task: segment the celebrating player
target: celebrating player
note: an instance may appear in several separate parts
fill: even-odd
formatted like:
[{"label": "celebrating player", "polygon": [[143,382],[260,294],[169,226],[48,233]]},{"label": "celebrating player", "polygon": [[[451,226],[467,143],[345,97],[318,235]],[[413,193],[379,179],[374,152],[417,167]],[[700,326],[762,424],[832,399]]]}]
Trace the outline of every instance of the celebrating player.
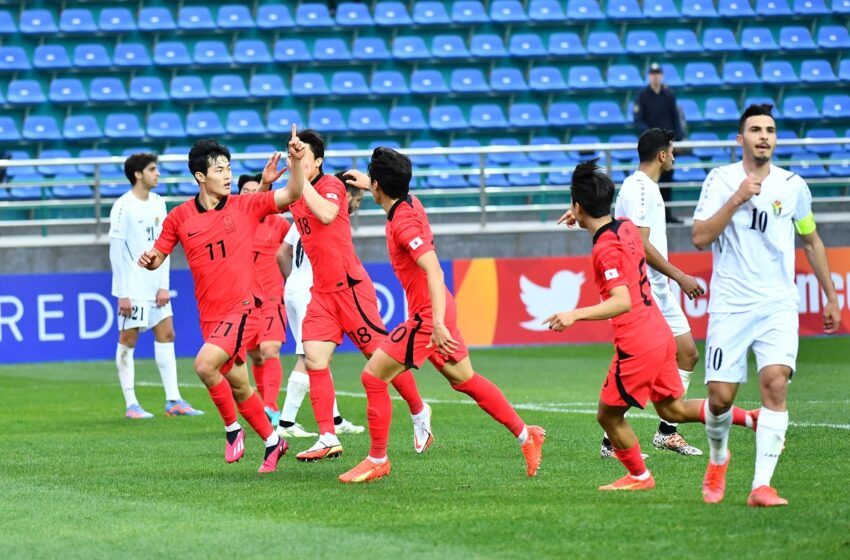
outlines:
[{"label": "celebrating player", "polygon": [[445,285],[443,273],[435,249],[433,236],[425,211],[418,198],[409,195],[409,185],[412,175],[411,161],[405,156],[389,148],[378,147],[373,153],[369,165],[369,176],[356,171],[350,171],[361,188],[369,188],[375,200],[387,213],[386,237],[391,264],[404,289],[408,304],[408,319],[382,340],[361,374],[368,401],[367,409],[371,442],[370,454],[359,464],[338,478],[345,483],[367,482],[389,475],[391,466],[387,456],[387,448],[392,412],[388,383],[402,373],[420,367],[427,359],[448,380],[454,390],[467,394],[485,411],[511,431],[520,444],[526,463],[527,476],[536,476],[540,465],[545,432],[540,426],[527,426],[494,383],[474,371],[465,345],[456,324],[456,310],[454,300]]},{"label": "celebrating player", "polygon": [[134,386],[135,369],[134,352],[141,331],[149,329],[153,330],[155,358],[166,394],[165,416],[193,416],[203,414],[181,398],[177,382],[177,371],[174,344],[175,337],[169,291],[169,264],[154,272],[141,270],[135,263],[135,256],[150,249],[161,230],[166,214],[166,205],[162,198],[151,190],[157,186],[159,175],[156,154],[139,153],[130,156],[124,163],[125,174],[133,188],[117,199],[110,213],[110,260],[113,273],[112,295],[118,298],[118,320],[119,338],[116,355],[116,365],[126,404],[126,417],[132,419],[146,419],[154,416],[142,408],[135,395]]},{"label": "celebrating player", "polygon": [[[258,336],[254,322],[248,320],[251,313],[258,313],[262,295],[253,266],[253,237],[262,217],[283,211],[301,195],[304,178],[298,163],[304,157],[305,149],[293,126],[287,152],[295,164],[286,188],[268,192],[231,197],[230,151],[215,140],[198,140],[189,152],[189,167],[200,187],[199,195],[172,210],[164,222],[162,232],[152,250],[142,253],[138,264],[151,270],[158,268],[179,242],[183,245],[194,281],[204,343],[195,359],[195,371],[207,388],[225,423],[226,439],[225,458],[229,463],[239,460],[244,453],[244,431],[237,421],[236,408],[266,444],[265,458],[259,472],[273,472],[289,445],[276,434],[264,411],[262,399],[254,393],[248,380],[245,346]],[[276,169],[281,154],[275,154],[268,162],[262,178],[267,185],[273,183],[283,172]]]},{"label": "celebrating player", "polygon": [[770,163],[776,143],[776,126],[770,105],[750,105],[740,117],[737,141],[742,148],[742,162],[716,168],[706,177],[694,216],[693,243],[699,250],[711,246],[714,265],[710,286],[709,316],[705,362],[708,397],[705,418],[711,458],[702,484],[705,503],[719,503],[725,494],[725,477],[731,456],[727,448],[731,408],[740,383],[747,382],[747,352],[751,347],[756,358],[762,403],[756,434],[755,474],[747,503],[751,506],[779,506],[788,504],[770,485],[784,442],[788,424],[787,385],[795,369],[798,346],[798,291],[795,285],[795,259],[794,230],[801,236],[807,258],[827,298],[824,310],[824,333],[835,333],[840,325],[840,312],[824,246],[816,230],[809,189],[803,178]]}]

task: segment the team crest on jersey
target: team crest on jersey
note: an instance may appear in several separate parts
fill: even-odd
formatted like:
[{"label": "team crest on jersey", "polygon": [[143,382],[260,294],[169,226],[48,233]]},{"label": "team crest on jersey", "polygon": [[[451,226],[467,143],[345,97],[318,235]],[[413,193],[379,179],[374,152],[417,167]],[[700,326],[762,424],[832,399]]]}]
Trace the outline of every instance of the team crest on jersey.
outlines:
[{"label": "team crest on jersey", "polygon": [[782,209],[782,205],[780,200],[775,200],[772,205],[774,214],[778,217],[781,213]]},{"label": "team crest on jersey", "polygon": [[234,232],[236,228],[231,216],[226,216],[223,220],[223,224],[225,232],[230,233]]}]

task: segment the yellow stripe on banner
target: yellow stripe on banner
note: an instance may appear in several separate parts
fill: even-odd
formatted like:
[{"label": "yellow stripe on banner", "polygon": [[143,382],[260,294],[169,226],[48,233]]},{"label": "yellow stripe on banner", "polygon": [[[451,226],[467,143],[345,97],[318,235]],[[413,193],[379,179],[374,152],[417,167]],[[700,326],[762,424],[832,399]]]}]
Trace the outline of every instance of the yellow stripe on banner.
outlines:
[{"label": "yellow stripe on banner", "polygon": [[495,258],[469,260],[469,266],[460,284],[457,288],[455,296],[458,313],[458,326],[465,341],[469,345],[489,345],[493,344],[498,314],[498,285]]}]

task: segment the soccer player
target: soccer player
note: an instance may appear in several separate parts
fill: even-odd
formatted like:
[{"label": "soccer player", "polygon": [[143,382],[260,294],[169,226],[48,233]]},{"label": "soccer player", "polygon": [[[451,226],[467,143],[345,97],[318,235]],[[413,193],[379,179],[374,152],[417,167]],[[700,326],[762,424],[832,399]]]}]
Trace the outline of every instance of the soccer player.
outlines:
[{"label": "soccer player", "polygon": [[[387,333],[378,310],[377,297],[373,284],[356,254],[353,243],[345,188],[340,180],[333,176],[324,174],[322,168],[325,143],[321,134],[308,129],[301,132],[300,138],[307,146],[306,154],[301,161],[306,181],[302,198],[290,208],[305,251],[312,264],[314,281],[310,300],[302,327],[302,335],[311,399],[320,435],[318,441],[308,449],[296,455],[297,460],[312,461],[341,456],[343,449],[335,431],[333,404],[335,395],[333,381],[329,367],[332,356],[345,333],[367,358],[371,357]],[[432,440],[431,408],[422,401],[412,373],[407,372],[393,379],[393,385],[408,404],[414,427],[414,448],[417,453],[425,452]]]},{"label": "soccer player", "polygon": [[793,173],[771,163],[776,143],[776,126],[771,105],[750,105],[740,117],[737,141],[742,149],[743,161],[713,169],[704,181],[700,200],[694,214],[693,243],[699,250],[711,246],[714,265],[710,286],[709,316],[705,362],[708,396],[705,420],[710,449],[710,459],[703,483],[703,496],[706,503],[719,503],[725,494],[725,475],[731,458],[727,447],[731,408],[740,383],[747,382],[747,352],[751,348],[756,357],[762,402],[756,434],[755,473],[747,503],[751,506],[779,506],[788,504],[770,484],[784,443],[788,422],[787,385],[796,368],[798,345],[798,291],[795,285],[795,256],[794,233],[800,234],[807,258],[827,298],[824,310],[824,333],[835,333],[840,325],[840,312],[824,246],[817,232],[811,208],[811,195],[805,180]]},{"label": "soccer player", "polygon": [[141,331],[149,329],[153,330],[155,358],[166,394],[165,416],[192,416],[204,414],[182,399],[177,382],[177,371],[174,344],[175,337],[169,293],[169,265],[154,272],[144,271],[135,265],[135,255],[150,249],[161,230],[166,214],[166,205],[162,198],[151,190],[157,186],[159,175],[156,155],[151,153],[138,153],[130,156],[124,163],[125,174],[133,188],[117,199],[110,212],[110,261],[113,274],[112,295],[118,299],[118,324],[119,336],[116,355],[116,366],[126,405],[126,417],[132,419],[151,419],[154,415],[144,410],[137,400],[134,389],[134,351]]},{"label": "soccer player", "polygon": [[[615,220],[610,216],[615,187],[613,181],[599,170],[595,159],[578,164],[573,174],[571,208],[557,221],[571,226],[577,224],[588,231],[593,240],[592,258],[595,280],[602,301],[598,304],[552,315],[542,322],[559,333],[579,321],[610,319],[615,331],[615,353],[600,395],[596,419],[608,435],[618,460],[628,469],[627,475],[608,485],[600,486],[599,490],[641,490],[655,488],[655,482],[641,455],[639,441],[625,417],[630,407],[644,408],[648,400],[652,402],[660,417],[668,422],[699,422],[704,400],[681,400],[684,390],[676,362],[676,343],[671,330],[651,296],[644,249],[636,227],[629,219]],[[736,416],[745,420],[748,412],[738,409]]]},{"label": "soccer player", "polygon": [[[638,170],[624,180],[616,199],[614,217],[627,218],[637,227],[646,255],[647,272],[653,299],[670,327],[676,340],[676,355],[679,375],[686,393],[699,356],[687,319],[670,288],[669,280],[674,280],[689,299],[704,295],[704,290],[693,277],[684,273],[668,261],[665,206],[658,184],[661,175],[672,170],[674,164],[673,143],[675,132],[652,127],[639,137],[637,149],[640,162]],[[661,420],[651,443],[657,448],[671,450],[683,455],[703,455],[701,450],[687,443],[678,432],[676,425]],[[602,444],[602,457],[609,456],[614,452],[607,437]]]},{"label": "soccer player", "polygon": [[[207,388],[224,421],[226,436],[225,458],[227,462],[236,462],[244,455],[244,432],[237,420],[236,409],[264,441],[266,448],[260,472],[273,472],[289,445],[276,433],[264,411],[262,399],[251,389],[245,364],[246,348],[258,335],[255,322],[247,320],[251,314],[258,313],[262,294],[253,266],[253,241],[261,218],[284,210],[301,195],[304,178],[298,163],[304,157],[305,149],[293,126],[287,152],[295,164],[285,189],[231,197],[230,151],[215,140],[198,140],[189,152],[189,168],[199,185],[200,194],[170,211],[163,225],[163,229],[152,250],[142,253],[138,264],[151,270],[157,269],[180,241],[183,246],[194,281],[204,343],[194,360],[196,373]],[[276,169],[281,155],[277,153],[269,160],[262,179],[270,186],[283,172]]]},{"label": "soccer player", "polygon": [[454,301],[444,282],[444,277],[435,249],[433,235],[425,211],[417,197],[408,195],[412,169],[409,158],[389,148],[380,147],[374,150],[368,167],[369,175],[350,170],[360,188],[369,188],[375,200],[387,213],[386,236],[389,256],[394,271],[403,286],[408,303],[408,319],[383,339],[360,375],[367,397],[367,411],[371,441],[369,455],[356,466],[339,477],[342,483],[355,483],[372,481],[389,474],[391,470],[387,449],[392,412],[388,383],[401,374],[420,367],[427,359],[448,380],[454,390],[469,395],[482,409],[507,428],[517,439],[525,458],[527,476],[536,476],[540,465],[546,430],[538,426],[527,426],[496,385],[473,369],[467,350],[456,323],[456,309]]},{"label": "soccer player", "polygon": [[[305,396],[309,390],[309,377],[306,372],[302,339],[302,325],[311,296],[310,289],[313,284],[313,273],[311,263],[304,250],[297,228],[291,228],[280,247],[277,257],[281,273],[286,281],[284,289],[284,302],[289,325],[295,339],[297,360],[288,380],[286,393],[277,430],[282,437],[316,437],[317,433],[309,432],[296,422],[296,417]],[[342,417],[336,400],[334,398],[333,411],[336,434],[358,434],[365,432],[365,427],[357,425]],[[349,185],[343,171],[334,175],[345,184],[349,216],[359,208],[364,191],[358,187]]]}]

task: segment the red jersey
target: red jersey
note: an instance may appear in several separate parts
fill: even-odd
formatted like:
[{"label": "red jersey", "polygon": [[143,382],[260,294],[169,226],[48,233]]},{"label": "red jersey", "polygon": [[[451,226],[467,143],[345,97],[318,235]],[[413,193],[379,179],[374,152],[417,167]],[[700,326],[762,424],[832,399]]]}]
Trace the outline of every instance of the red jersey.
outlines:
[{"label": "red jersey", "polygon": [[[433,234],[425,210],[418,198],[412,195],[394,202],[387,215],[386,234],[389,257],[395,274],[401,282],[407,299],[409,316],[413,317],[417,313],[428,317],[432,316],[431,300],[428,288],[426,272],[415,262],[424,254],[435,249]],[[446,288],[446,309],[454,305],[454,300]]]},{"label": "red jersey", "polygon": [[224,197],[214,209],[206,210],[200,203],[198,196],[174,208],[164,220],[161,234],[153,247],[168,256],[179,241],[182,245],[195,283],[195,293],[201,322],[217,321],[228,315],[255,307],[262,294],[254,272],[252,247],[256,230],[262,217],[279,212],[274,199],[274,192],[268,192]]},{"label": "red jersey", "polygon": [[253,246],[254,256],[254,264],[259,283],[267,300],[281,302],[283,295],[283,278],[278,265],[276,257],[277,252],[290,228],[290,223],[280,214],[272,216],[267,216],[261,220],[256,230]]},{"label": "red jersey", "polygon": [[594,236],[592,254],[595,281],[603,301],[610,298],[610,291],[617,286],[628,286],[631,302],[631,310],[611,319],[615,332],[615,345],[622,351],[632,355],[667,343],[672,333],[651,295],[650,285],[647,277],[645,252],[636,226],[628,219],[614,220],[599,229]]},{"label": "red jersey", "polygon": [[369,277],[356,254],[353,242],[345,186],[334,176],[320,174],[312,183],[317,192],[323,197],[339,207],[338,216],[329,224],[325,225],[312,213],[303,197],[291,205],[290,209],[301,238],[303,247],[312,265],[313,273],[313,290],[319,292],[335,292],[350,288],[350,280],[363,280]]}]

